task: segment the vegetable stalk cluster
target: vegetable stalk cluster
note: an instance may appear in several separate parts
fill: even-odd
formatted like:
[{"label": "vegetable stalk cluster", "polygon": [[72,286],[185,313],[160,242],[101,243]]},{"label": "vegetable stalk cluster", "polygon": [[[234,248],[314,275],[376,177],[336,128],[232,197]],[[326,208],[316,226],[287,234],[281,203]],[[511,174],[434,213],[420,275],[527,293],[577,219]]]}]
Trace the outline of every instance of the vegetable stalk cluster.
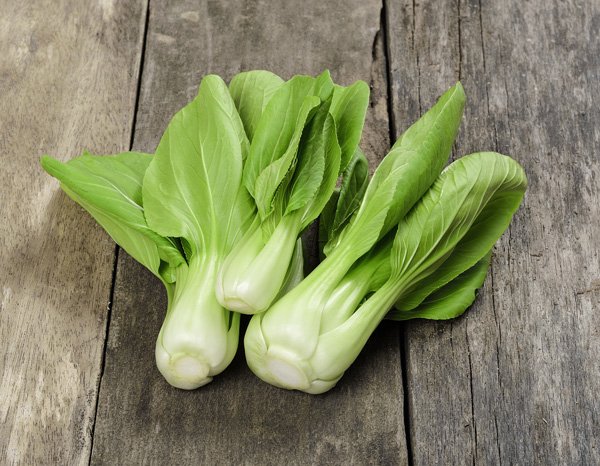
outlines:
[{"label": "vegetable stalk cluster", "polygon": [[[64,191],[91,214],[123,249],[147,268],[166,286],[169,305],[155,347],[157,368],[172,386],[190,390],[208,383],[228,366],[238,349],[240,313],[252,314],[244,339],[247,363],[256,376],[278,387],[320,394],[332,388],[359,354],[372,332],[384,318],[403,320],[415,318],[448,319],[462,314],[472,303],[488,272],[493,245],[506,229],[523,198],[527,183],[523,169],[511,158],[489,151],[460,157],[444,169],[460,124],[466,96],[459,82],[440,97],[436,104],[399,138],[369,180],[368,164],[359,146],[369,99],[369,87],[360,81],[346,87],[334,84],[328,71],[316,77],[296,76],[287,81],[265,70],[238,73],[228,85],[216,75],[203,78],[197,97],[173,117],[153,154],[127,152],[111,156],[83,155],[64,163],[44,155],[41,166],[59,180]],[[301,233],[318,218],[322,262],[307,277],[303,273]]]}]

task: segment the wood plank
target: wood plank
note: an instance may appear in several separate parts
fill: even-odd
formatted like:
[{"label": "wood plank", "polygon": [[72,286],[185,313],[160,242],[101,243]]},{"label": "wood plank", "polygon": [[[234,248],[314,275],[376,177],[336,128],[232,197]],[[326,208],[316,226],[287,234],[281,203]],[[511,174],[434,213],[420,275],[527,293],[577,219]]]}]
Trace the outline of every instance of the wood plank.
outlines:
[{"label": "wood plank", "polygon": [[65,160],[81,153],[83,149],[103,153],[127,149],[130,139],[145,11],[144,1],[102,2],[86,5],[78,1],[61,0],[38,2],[0,2],[0,100],[3,108],[0,114],[0,154],[2,165],[0,172],[0,280],[2,295],[0,306],[0,339],[3,348],[0,360],[0,464],[87,464],[91,447],[91,437],[105,337],[107,308],[114,260],[114,244],[86,213],[60,192],[57,182],[43,172],[37,163],[41,154],[50,153]]},{"label": "wood plank", "polygon": [[[123,252],[119,256],[113,312],[92,457],[93,464],[173,463],[184,464],[401,464],[406,462],[398,331],[395,325],[386,325],[377,334],[361,358],[334,390],[321,397],[279,390],[256,379],[247,368],[241,350],[230,368],[207,386],[189,393],[168,387],[154,366],[154,343],[167,305],[159,283]],[[148,37],[134,147],[152,151],[172,113],[194,97],[201,77],[211,71],[228,78],[242,69],[267,68],[286,77],[296,73],[317,73],[328,66],[336,80],[346,84],[356,79],[370,81],[374,89],[371,113],[364,145],[373,162],[383,154],[389,143],[388,134],[385,70],[380,22],[380,5],[376,0],[322,3],[315,0],[299,3],[221,2],[185,2],[177,5],[151,4]]]},{"label": "wood plank", "polygon": [[405,126],[405,115],[416,116],[420,103],[424,110],[444,88],[460,77],[469,98],[456,150],[459,155],[487,148],[510,154],[523,164],[531,183],[524,205],[495,249],[492,271],[474,308],[465,316],[448,323],[411,323],[405,328],[411,448],[415,464],[600,464],[600,412],[596,394],[600,391],[599,291],[600,264],[596,239],[600,234],[599,175],[600,113],[596,104],[599,98],[600,5],[596,2],[517,2],[461,2],[388,2],[389,25],[402,25],[391,29],[390,50],[393,107],[398,129]]}]

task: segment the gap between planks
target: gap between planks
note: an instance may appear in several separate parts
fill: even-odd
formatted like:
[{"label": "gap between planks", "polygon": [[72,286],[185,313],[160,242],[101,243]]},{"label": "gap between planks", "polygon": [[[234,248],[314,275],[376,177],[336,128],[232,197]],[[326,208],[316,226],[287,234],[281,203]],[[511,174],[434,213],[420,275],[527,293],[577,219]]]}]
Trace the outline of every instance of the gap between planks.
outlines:
[{"label": "gap between planks", "polygon": [[[96,422],[100,400],[100,395],[106,364],[106,355],[108,347],[108,343],[116,282],[120,247],[115,243],[113,258],[113,264],[110,288],[105,331],[102,352],[101,366],[96,391],[96,400],[90,435],[91,435],[88,461],[88,465],[92,463]],[[150,0],[146,0],[145,15],[143,18],[143,24],[141,46],[137,77],[137,82],[135,100],[133,111],[128,150],[132,150],[137,121],[145,57],[150,11]]]}]

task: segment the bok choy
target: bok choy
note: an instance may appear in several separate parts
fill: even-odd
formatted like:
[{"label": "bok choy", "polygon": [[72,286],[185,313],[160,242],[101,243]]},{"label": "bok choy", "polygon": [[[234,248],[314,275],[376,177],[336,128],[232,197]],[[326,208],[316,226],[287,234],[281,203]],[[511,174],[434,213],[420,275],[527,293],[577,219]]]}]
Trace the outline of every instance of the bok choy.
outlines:
[{"label": "bok choy", "polygon": [[207,76],[202,80],[197,97],[174,116],[161,139],[154,156],[133,152],[111,156],[97,157],[85,155],[65,163],[44,156],[42,166],[60,181],[65,192],[89,212],[128,253],[154,273],[166,286],[168,298],[168,310],[156,343],[156,360],[158,368],[169,383],[179,388],[192,389],[208,383],[230,363],[237,349],[239,336],[239,315],[231,312],[220,305],[214,293],[217,273],[225,257],[252,222],[256,209],[242,183],[243,162],[250,144],[226,84],[218,76]]},{"label": "bok choy", "polygon": [[[344,226],[333,229],[334,221],[326,219],[329,237],[324,249],[327,257],[303,282],[278,301],[265,313],[252,317],[244,341],[248,366],[262,379],[276,386],[313,393],[321,393],[333,387],[357,356],[371,334],[390,309],[397,308],[388,316],[401,319],[418,317],[447,318],[459,314],[469,305],[474,288],[483,281],[489,260],[489,251],[505,229],[521,201],[526,187],[526,178],[520,166],[508,157],[493,153],[478,153],[459,159],[439,174],[448,157],[461,117],[465,94],[458,83],[441,97],[434,107],[404,133],[379,166],[367,188],[360,206]],[[345,205],[340,192],[334,214]],[[363,177],[350,173],[358,182]],[[446,305],[435,308],[440,301]]]},{"label": "bok choy", "polygon": [[316,78],[305,76],[296,76],[285,83],[270,73],[254,71],[240,74],[233,78],[230,89],[241,116],[248,115],[246,129],[251,138],[250,147],[243,174],[244,184],[254,200],[258,214],[249,229],[228,255],[219,273],[216,290],[218,299],[223,306],[239,312],[253,314],[265,310],[281,292],[297,240],[301,233],[321,212],[331,196],[340,173],[345,169],[357,148],[361,134],[369,96],[368,86],[360,81],[348,87],[335,85],[327,71]]}]

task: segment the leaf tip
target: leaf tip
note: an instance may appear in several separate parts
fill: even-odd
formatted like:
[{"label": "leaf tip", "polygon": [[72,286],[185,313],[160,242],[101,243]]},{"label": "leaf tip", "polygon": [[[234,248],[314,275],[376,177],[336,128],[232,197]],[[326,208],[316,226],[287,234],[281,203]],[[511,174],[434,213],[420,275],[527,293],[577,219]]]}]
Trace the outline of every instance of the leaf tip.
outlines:
[{"label": "leaf tip", "polygon": [[461,82],[457,81],[455,85],[453,87],[453,92],[456,92],[458,97],[464,102],[465,100],[466,102],[466,95],[464,89]]},{"label": "leaf tip", "polygon": [[62,163],[48,155],[45,154],[40,157],[40,164],[45,171],[52,176],[56,177],[56,174],[59,168]]}]

